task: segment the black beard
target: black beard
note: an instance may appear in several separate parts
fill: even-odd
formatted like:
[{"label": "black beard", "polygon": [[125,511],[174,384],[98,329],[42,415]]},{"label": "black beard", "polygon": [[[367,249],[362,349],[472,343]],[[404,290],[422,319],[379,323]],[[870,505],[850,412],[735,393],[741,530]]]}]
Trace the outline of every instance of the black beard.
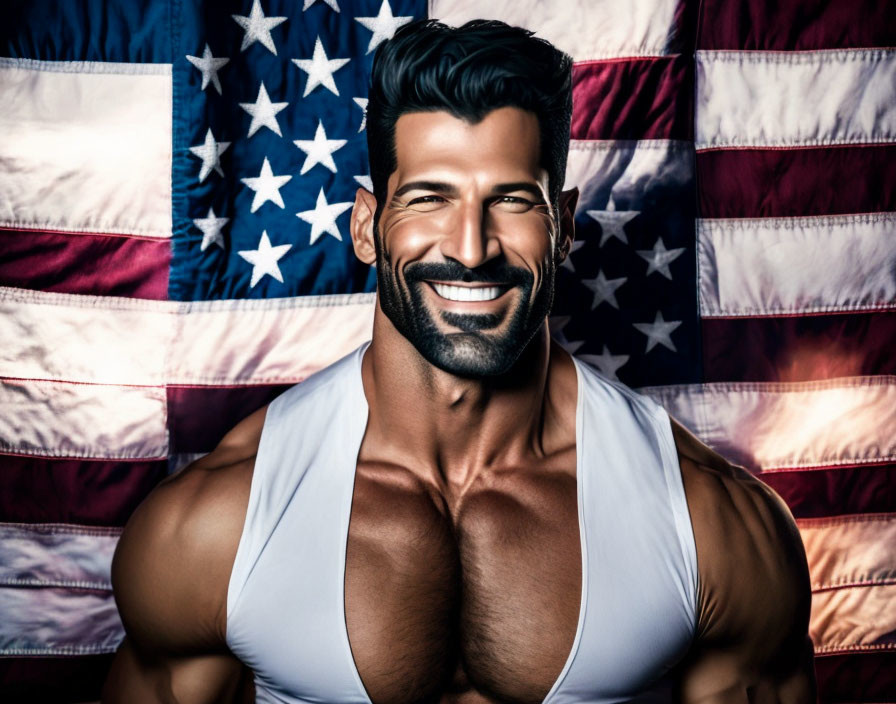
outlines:
[{"label": "black beard", "polygon": [[[403,336],[407,338],[427,361],[442,370],[459,377],[476,378],[496,376],[508,372],[543,323],[552,306],[556,262],[552,260],[545,268],[545,277],[533,300],[534,276],[529,271],[511,266],[503,259],[492,260],[473,270],[453,261],[442,263],[411,263],[403,271],[403,280],[397,276],[388,253],[382,247],[377,235],[377,274],[379,302],[382,310]],[[439,330],[424,302],[422,286],[428,286],[427,280],[494,283],[517,288],[518,301],[502,333],[487,333],[501,325],[506,316],[499,314],[462,314],[447,312],[440,313],[441,319],[461,332],[446,333]]]}]

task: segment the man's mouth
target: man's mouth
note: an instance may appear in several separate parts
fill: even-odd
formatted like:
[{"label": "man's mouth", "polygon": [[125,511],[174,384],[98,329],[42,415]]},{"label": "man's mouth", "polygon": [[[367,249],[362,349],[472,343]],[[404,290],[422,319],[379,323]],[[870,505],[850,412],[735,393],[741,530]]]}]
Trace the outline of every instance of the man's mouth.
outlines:
[{"label": "man's mouth", "polygon": [[507,286],[491,285],[481,285],[477,286],[448,284],[443,282],[429,282],[438,295],[446,300],[464,302],[490,301],[499,298],[506,290]]}]

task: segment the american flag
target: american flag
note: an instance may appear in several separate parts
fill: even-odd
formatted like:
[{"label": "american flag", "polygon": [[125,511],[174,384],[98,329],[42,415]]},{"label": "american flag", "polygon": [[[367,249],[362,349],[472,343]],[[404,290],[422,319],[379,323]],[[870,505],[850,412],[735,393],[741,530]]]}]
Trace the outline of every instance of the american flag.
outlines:
[{"label": "american flag", "polygon": [[574,109],[567,186],[578,185],[577,242],[560,275],[551,331],[565,347],[606,374],[650,394],[712,446],[760,475],[784,497],[798,521],[809,559],[814,593],[811,625],[822,702],[896,702],[896,130],[896,21],[886,0],[614,0],[577,2],[522,0],[243,0],[176,2],[161,0],[34,0],[0,5],[0,377],[0,689],[4,701],[82,701],[94,698],[123,631],[110,593],[109,564],[120,529],[136,505],[159,480],[205,452],[239,419],[364,341],[370,334],[376,277],[352,256],[347,222],[355,188],[369,186],[363,114],[373,50],[405,23],[428,15],[454,25],[479,16],[528,27],[574,56]]}]

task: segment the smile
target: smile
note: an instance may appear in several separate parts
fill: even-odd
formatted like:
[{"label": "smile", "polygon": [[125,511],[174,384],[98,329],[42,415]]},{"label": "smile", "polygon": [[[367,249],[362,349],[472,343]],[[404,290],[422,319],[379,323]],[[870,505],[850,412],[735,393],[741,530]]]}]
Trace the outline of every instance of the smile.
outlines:
[{"label": "smile", "polygon": [[471,301],[490,301],[496,299],[501,296],[504,291],[504,287],[498,286],[488,286],[480,287],[460,286],[443,283],[430,282],[432,286],[440,297],[452,301],[470,302]]}]

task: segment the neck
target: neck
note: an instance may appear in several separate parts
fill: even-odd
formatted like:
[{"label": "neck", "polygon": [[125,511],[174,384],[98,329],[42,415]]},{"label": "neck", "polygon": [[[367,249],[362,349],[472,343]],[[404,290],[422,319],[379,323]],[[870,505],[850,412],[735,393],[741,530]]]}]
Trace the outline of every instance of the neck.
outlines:
[{"label": "neck", "polygon": [[509,371],[499,376],[474,379],[458,377],[433,366],[397,330],[377,305],[372,342],[365,355],[362,373],[370,412],[364,445],[374,448],[369,460],[401,465],[437,483],[441,489],[450,493],[462,493],[482,473],[518,467],[551,453],[563,433],[558,427],[569,425],[569,406],[574,420],[574,403],[562,403],[564,411],[557,412],[551,381],[557,366],[568,367],[564,376],[568,379],[572,361],[558,348],[553,351],[546,325],[542,326]]}]

